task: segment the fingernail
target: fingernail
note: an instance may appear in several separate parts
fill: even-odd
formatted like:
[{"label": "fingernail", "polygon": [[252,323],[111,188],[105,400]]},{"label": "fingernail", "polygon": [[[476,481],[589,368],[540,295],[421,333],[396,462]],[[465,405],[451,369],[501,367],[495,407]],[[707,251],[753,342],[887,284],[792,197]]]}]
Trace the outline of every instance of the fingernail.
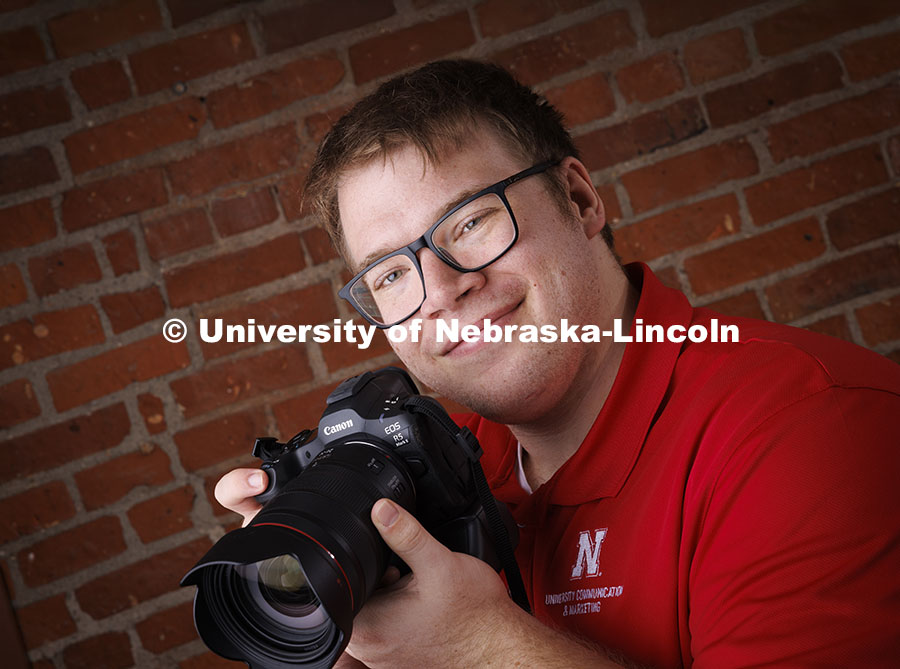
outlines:
[{"label": "fingernail", "polygon": [[249,476],[247,480],[248,484],[251,488],[255,489],[259,488],[263,486],[263,479],[262,474],[258,473],[254,473]]},{"label": "fingernail", "polygon": [[377,502],[374,508],[375,516],[379,523],[385,527],[389,527],[393,525],[399,517],[399,512],[395,506],[389,501],[382,499]]}]

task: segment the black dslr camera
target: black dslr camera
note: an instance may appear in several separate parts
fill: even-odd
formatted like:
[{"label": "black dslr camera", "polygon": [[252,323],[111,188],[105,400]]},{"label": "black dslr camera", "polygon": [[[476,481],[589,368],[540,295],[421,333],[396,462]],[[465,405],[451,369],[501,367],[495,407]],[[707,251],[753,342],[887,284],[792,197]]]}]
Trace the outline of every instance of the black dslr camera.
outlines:
[{"label": "black dslr camera", "polygon": [[252,455],[261,458],[270,484],[257,498],[265,506],[247,527],[224,535],[185,576],[180,584],[198,586],[194,606],[194,622],[203,641],[218,655],[247,663],[253,669],[300,667],[331,668],[350,640],[353,619],[376,588],[391,560],[397,561],[370,521],[371,508],[378,499],[388,497],[415,514],[424,527],[449,548],[479,557],[499,571],[503,567],[515,599],[527,610],[527,602],[512,552],[518,533],[505,507],[493,500],[478,461],[482,450],[469,430],[458,428],[435,400],[419,395],[406,371],[390,367],[345,380],[330,394],[318,430],[304,430],[282,445],[272,438],[257,439]]}]

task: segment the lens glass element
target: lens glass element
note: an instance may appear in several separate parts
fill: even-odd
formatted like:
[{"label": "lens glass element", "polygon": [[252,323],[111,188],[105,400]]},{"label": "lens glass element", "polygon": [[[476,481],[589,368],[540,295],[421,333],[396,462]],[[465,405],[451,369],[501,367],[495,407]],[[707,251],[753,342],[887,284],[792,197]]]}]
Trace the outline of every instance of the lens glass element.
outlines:
[{"label": "lens glass element", "polygon": [[300,563],[293,555],[286,554],[247,565],[236,566],[236,570],[245,581],[246,590],[259,609],[269,617],[290,628],[301,630],[309,630],[331,621],[315,592],[309,584]]}]

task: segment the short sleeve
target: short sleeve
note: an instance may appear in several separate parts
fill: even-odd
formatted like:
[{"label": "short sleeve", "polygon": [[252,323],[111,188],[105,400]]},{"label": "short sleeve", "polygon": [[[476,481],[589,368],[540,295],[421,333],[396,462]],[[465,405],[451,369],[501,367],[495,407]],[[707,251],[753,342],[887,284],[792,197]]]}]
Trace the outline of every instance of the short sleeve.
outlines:
[{"label": "short sleeve", "polygon": [[691,562],[688,597],[691,650],[695,667],[794,666],[896,666],[900,659],[900,396],[877,389],[830,387],[785,408],[763,421],[730,455],[716,478]]}]

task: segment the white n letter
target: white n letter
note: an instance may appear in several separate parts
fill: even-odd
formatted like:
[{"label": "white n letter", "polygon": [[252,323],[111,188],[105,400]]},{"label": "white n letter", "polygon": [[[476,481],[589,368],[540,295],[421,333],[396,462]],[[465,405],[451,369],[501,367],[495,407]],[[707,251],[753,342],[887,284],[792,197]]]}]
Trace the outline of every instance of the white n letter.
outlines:
[{"label": "white n letter", "polygon": [[571,579],[581,578],[586,565],[588,576],[595,576],[599,575],[599,560],[601,547],[607,532],[607,528],[594,530],[594,537],[592,541],[590,531],[581,531],[578,542],[579,548],[577,558],[572,570]]}]

